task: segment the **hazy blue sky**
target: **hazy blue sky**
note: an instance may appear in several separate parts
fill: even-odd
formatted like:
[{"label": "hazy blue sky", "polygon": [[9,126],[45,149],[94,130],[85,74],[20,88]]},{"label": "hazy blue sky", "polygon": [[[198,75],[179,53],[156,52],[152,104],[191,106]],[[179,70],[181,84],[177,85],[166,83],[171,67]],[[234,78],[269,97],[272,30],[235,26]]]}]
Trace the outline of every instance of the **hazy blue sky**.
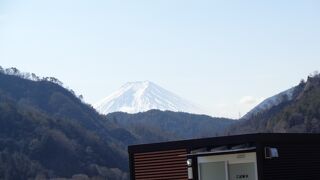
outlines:
[{"label": "hazy blue sky", "polygon": [[55,76],[79,94],[83,94],[87,102],[93,103],[112,92],[128,81],[149,80],[181,96],[207,108],[211,114],[217,116],[238,117],[239,112],[243,114],[261,100],[293,86],[315,70],[319,70],[320,64],[320,1],[294,0],[242,1],[160,0],[97,1],[65,0],[0,0],[0,65],[4,67],[16,67],[23,71],[33,72],[41,76]]}]

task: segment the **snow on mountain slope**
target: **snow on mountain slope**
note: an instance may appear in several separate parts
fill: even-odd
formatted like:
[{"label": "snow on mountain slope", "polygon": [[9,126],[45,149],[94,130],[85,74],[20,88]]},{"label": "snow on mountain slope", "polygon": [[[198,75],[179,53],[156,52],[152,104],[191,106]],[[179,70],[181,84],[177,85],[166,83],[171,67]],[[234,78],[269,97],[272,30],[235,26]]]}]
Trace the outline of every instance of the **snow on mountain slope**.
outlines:
[{"label": "snow on mountain slope", "polygon": [[287,90],[273,96],[266,99],[256,106],[241,118],[242,119],[246,119],[258,113],[269,109],[273,107],[274,106],[278,105],[283,102],[292,100],[293,96],[293,93],[296,87],[294,87]]},{"label": "snow on mountain slope", "polygon": [[149,81],[140,81],[136,82],[129,82],[124,85],[119,89],[110,95],[93,105],[95,109],[99,112],[103,114],[107,114],[113,112],[119,111],[131,113],[143,112],[152,109],[176,111],[195,113],[202,113],[201,109],[192,103],[184,99],[183,99],[172,93]]}]

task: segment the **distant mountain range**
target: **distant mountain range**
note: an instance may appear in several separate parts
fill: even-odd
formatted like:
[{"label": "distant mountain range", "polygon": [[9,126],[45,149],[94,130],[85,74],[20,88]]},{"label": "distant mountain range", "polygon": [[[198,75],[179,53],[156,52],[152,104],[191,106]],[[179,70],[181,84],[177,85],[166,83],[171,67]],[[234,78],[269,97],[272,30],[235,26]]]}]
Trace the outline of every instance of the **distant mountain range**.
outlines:
[{"label": "distant mountain range", "polygon": [[114,92],[110,95],[98,102],[93,105],[99,113],[106,114],[113,112],[122,112],[133,113],[144,112],[153,109],[174,111],[177,112],[202,113],[205,113],[202,109],[193,103],[180,97],[173,93],[149,81],[139,81],[135,82],[131,82],[127,83]]},{"label": "distant mountain range", "polygon": [[[149,82],[139,82],[126,84],[119,93],[108,99],[110,103],[105,110],[109,110],[124,107],[125,110],[147,111],[133,114],[122,112],[109,113],[105,115],[99,114],[92,106],[85,103],[70,89],[64,88],[59,80],[52,77],[40,78],[34,74],[22,73],[15,68],[3,69],[0,65],[0,179],[11,180],[62,178],[85,179],[105,179],[128,180],[128,162],[126,149],[128,145],[135,144],[216,136],[223,135],[264,132],[278,132],[289,133],[293,132],[320,133],[320,75],[316,74],[301,82],[297,86],[265,100],[241,119],[235,120],[224,118],[219,118],[182,112],[154,110],[146,110],[161,107],[171,108],[175,111],[191,111],[188,102]],[[146,106],[150,104],[158,104],[159,106]],[[141,105],[136,108],[132,105]],[[120,103],[122,98],[125,103]]]},{"label": "distant mountain range", "polygon": [[11,180],[62,178],[85,179],[101,179],[124,180],[128,179],[128,163],[126,147],[130,144],[134,144],[193,138],[214,136],[222,133],[224,129],[235,121],[222,118],[213,118],[209,116],[176,112],[153,110],[138,114],[116,113],[111,113],[106,116],[99,114],[96,110],[76,96],[74,92],[63,87],[61,82],[55,78],[41,78],[29,73],[22,73],[15,68],[4,69],[0,67],[0,179]]},{"label": "distant mountain range", "polygon": [[124,128],[133,134],[139,141],[139,143],[147,143],[164,141],[175,140],[190,139],[194,138],[211,137],[215,136],[222,135],[226,127],[236,122],[237,121],[225,118],[216,118],[205,115],[199,115],[187,113],[167,111],[154,110],[150,110],[142,113],[131,114],[120,112],[111,113],[106,116],[107,122],[112,122],[120,127]]}]

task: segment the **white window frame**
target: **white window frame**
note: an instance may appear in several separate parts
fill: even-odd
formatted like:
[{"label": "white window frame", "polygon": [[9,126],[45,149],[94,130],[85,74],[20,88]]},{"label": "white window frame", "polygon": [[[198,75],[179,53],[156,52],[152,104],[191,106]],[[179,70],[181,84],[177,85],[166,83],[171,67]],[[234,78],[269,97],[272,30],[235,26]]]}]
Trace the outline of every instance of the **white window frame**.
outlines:
[{"label": "white window frame", "polygon": [[[215,155],[201,156],[197,157],[198,163],[198,174],[199,180],[201,180],[201,177],[200,172],[201,172],[200,168],[200,164],[202,163],[219,162],[223,162],[225,163],[226,175],[226,179],[229,180],[229,170],[228,165],[231,164],[251,163],[254,163],[255,169],[255,179],[258,180],[257,162],[256,153],[254,152],[250,152],[248,153],[239,153],[220,155]],[[238,157],[240,156],[245,156],[242,158]]]}]

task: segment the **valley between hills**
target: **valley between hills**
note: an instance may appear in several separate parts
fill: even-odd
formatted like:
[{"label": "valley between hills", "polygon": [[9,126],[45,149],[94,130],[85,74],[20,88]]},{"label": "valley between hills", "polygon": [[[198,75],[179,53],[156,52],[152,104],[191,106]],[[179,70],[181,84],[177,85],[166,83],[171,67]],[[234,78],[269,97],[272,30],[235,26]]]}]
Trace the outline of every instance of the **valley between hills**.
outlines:
[{"label": "valley between hills", "polygon": [[[114,98],[110,98],[96,106],[97,110],[91,105],[84,102],[81,96],[77,96],[75,92],[64,87],[60,81],[53,77],[41,78],[31,73],[22,73],[17,68],[0,69],[0,179],[53,179],[57,178],[72,179],[106,179],[125,180],[129,178],[128,171],[128,164],[127,145],[136,144],[218,136],[249,133],[266,132],[297,133],[320,133],[320,74],[309,76],[307,80],[299,82],[295,87],[266,99],[242,118],[237,120],[190,113],[189,111],[197,109],[193,104],[184,100],[151,83],[140,84],[129,88],[139,91],[140,86],[146,89],[151,86],[148,96],[141,96],[140,103],[144,101],[145,105],[136,108],[127,106],[135,100],[132,95],[126,93],[127,100]],[[122,112],[115,112],[117,108],[130,109],[132,113]],[[125,102],[126,108],[122,105],[118,102]],[[156,104],[151,101],[157,99]]]}]

